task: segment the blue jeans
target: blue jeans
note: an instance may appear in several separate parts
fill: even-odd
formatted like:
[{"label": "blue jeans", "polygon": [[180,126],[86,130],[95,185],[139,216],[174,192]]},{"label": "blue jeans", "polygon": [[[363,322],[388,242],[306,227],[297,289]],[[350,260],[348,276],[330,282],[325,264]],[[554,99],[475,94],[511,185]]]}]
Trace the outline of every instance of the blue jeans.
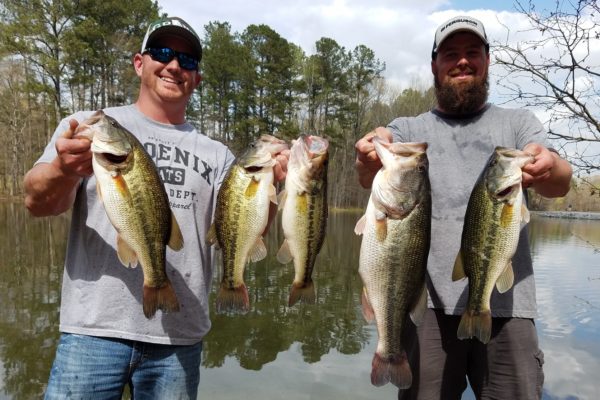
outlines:
[{"label": "blue jeans", "polygon": [[188,346],[161,345],[128,340],[97,337],[62,333],[51,371],[45,399],[121,399],[125,386],[129,384],[133,399],[196,399],[200,376],[200,366],[202,342]]}]

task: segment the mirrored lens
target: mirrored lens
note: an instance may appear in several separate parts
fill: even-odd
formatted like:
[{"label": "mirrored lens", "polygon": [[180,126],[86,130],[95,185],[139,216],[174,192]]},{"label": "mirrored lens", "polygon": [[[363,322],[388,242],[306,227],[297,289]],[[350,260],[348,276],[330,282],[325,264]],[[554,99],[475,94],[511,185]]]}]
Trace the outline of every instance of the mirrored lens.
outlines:
[{"label": "mirrored lens", "polygon": [[178,52],[170,48],[146,48],[143,54],[149,54],[152,59],[159,62],[164,63],[169,63],[173,58],[177,57],[178,62],[181,68],[188,70],[197,70],[198,66],[198,60],[194,57],[186,53]]}]

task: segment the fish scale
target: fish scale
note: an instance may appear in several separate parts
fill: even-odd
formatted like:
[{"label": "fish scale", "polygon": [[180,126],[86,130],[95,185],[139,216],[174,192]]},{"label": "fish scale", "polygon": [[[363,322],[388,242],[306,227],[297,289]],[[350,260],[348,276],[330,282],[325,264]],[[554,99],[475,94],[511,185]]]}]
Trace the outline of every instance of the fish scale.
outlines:
[{"label": "fish scale", "polygon": [[285,264],[293,261],[295,273],[288,301],[289,307],[298,302],[311,304],[316,302],[315,286],[312,277],[315,263],[324,241],[328,213],[327,204],[327,191],[328,141],[322,137],[301,135],[292,145],[284,191],[280,206],[282,210],[282,226],[285,238],[277,256],[278,261]]},{"label": "fish scale", "polygon": [[528,213],[523,204],[523,195],[521,185],[522,167],[533,160],[532,156],[518,150],[496,147],[473,188],[466,210],[460,249],[452,274],[454,281],[467,277],[469,294],[466,309],[461,319],[457,333],[459,339],[477,338],[483,343],[490,341],[492,321],[490,301],[495,286],[501,294],[507,291],[512,287],[514,279],[511,260],[517,248],[522,220],[528,221]]},{"label": "fish scale", "polygon": [[390,382],[402,389],[410,387],[412,383],[412,374],[403,342],[403,333],[409,316],[418,325],[426,308],[425,278],[431,231],[431,192],[428,174],[427,143],[401,143],[385,144],[376,137],[373,142],[384,167],[375,175],[371,194],[365,214],[357,223],[355,233],[363,235],[359,261],[359,272],[365,288],[363,295],[363,313],[368,321],[375,320],[378,334],[377,348],[372,362],[371,383],[380,386]]},{"label": "fish scale", "polygon": [[117,255],[123,265],[134,267],[139,263],[142,268],[144,277],[143,294],[143,313],[148,318],[152,318],[159,309],[165,312],[179,311],[179,305],[175,292],[166,273],[166,246],[168,245],[174,250],[180,250],[183,246],[183,239],[177,222],[170,209],[167,195],[154,163],[135,136],[124,128],[117,121],[99,111],[80,124],[75,132],[75,136],[87,138],[92,141],[91,149],[93,154],[92,163],[99,196],[103,203],[107,215],[117,232]]},{"label": "fish scale", "polygon": [[222,250],[223,274],[216,301],[216,312],[246,313],[250,309],[248,291],[243,278],[245,266],[250,262],[256,262],[266,257],[267,251],[262,237],[268,225],[270,204],[276,203],[273,168],[276,163],[273,157],[277,153],[287,148],[286,143],[270,135],[262,135],[238,158],[227,174],[217,196],[214,221],[207,234],[207,241]]}]

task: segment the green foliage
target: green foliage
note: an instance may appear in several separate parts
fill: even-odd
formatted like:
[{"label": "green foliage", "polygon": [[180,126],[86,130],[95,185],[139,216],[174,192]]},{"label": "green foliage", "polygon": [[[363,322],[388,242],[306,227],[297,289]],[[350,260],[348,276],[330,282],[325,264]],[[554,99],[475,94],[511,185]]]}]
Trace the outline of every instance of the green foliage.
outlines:
[{"label": "green foliage", "polygon": [[[346,196],[346,190],[356,185],[355,177],[347,171],[353,168],[354,142],[366,132],[391,120],[397,107],[381,98],[380,91],[385,64],[379,61],[372,50],[362,44],[349,51],[331,38],[321,38],[315,43],[316,53],[308,56],[299,46],[289,42],[267,25],[250,25],[241,33],[233,32],[229,23],[214,21],[204,26],[202,72],[202,84],[192,97],[187,109],[188,119],[204,133],[225,143],[237,154],[262,133],[270,133],[290,141],[302,133],[326,136],[331,142],[333,172],[339,179],[337,205],[353,203],[356,194]],[[6,145],[15,146],[25,130],[33,145],[24,149],[19,169],[12,166],[14,162],[4,157],[2,165],[13,177],[2,182],[13,182],[11,192],[19,193],[18,180],[38,156],[61,118],[78,110],[90,110],[135,102],[140,84],[131,65],[132,56],[138,51],[148,23],[162,14],[156,1],[144,0],[94,2],[87,0],[6,0],[0,10],[0,56],[4,63],[22,60],[20,67],[26,69],[17,85],[21,97],[12,95],[16,82],[0,81],[0,92],[8,108],[16,110],[0,120],[0,124],[8,133]],[[18,124],[29,115],[28,124]]]}]

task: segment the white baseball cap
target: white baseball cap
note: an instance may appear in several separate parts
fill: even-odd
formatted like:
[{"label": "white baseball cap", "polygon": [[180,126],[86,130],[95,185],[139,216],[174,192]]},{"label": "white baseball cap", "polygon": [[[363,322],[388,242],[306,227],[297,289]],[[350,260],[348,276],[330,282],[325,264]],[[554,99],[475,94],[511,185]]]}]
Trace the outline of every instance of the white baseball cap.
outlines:
[{"label": "white baseball cap", "polygon": [[486,51],[489,51],[489,45],[484,27],[481,21],[475,18],[468,16],[456,16],[440,25],[436,31],[432,52],[432,60],[436,55],[438,50],[443,41],[453,34],[460,31],[472,33],[476,35],[482,40],[486,47]]},{"label": "white baseball cap", "polygon": [[179,36],[183,38],[192,45],[194,51],[193,55],[197,56],[200,61],[202,57],[202,48],[199,36],[196,33],[192,27],[182,19],[177,17],[166,17],[152,22],[149,26],[141,46],[141,53],[143,53],[149,45],[159,37],[165,34],[170,34]]}]

